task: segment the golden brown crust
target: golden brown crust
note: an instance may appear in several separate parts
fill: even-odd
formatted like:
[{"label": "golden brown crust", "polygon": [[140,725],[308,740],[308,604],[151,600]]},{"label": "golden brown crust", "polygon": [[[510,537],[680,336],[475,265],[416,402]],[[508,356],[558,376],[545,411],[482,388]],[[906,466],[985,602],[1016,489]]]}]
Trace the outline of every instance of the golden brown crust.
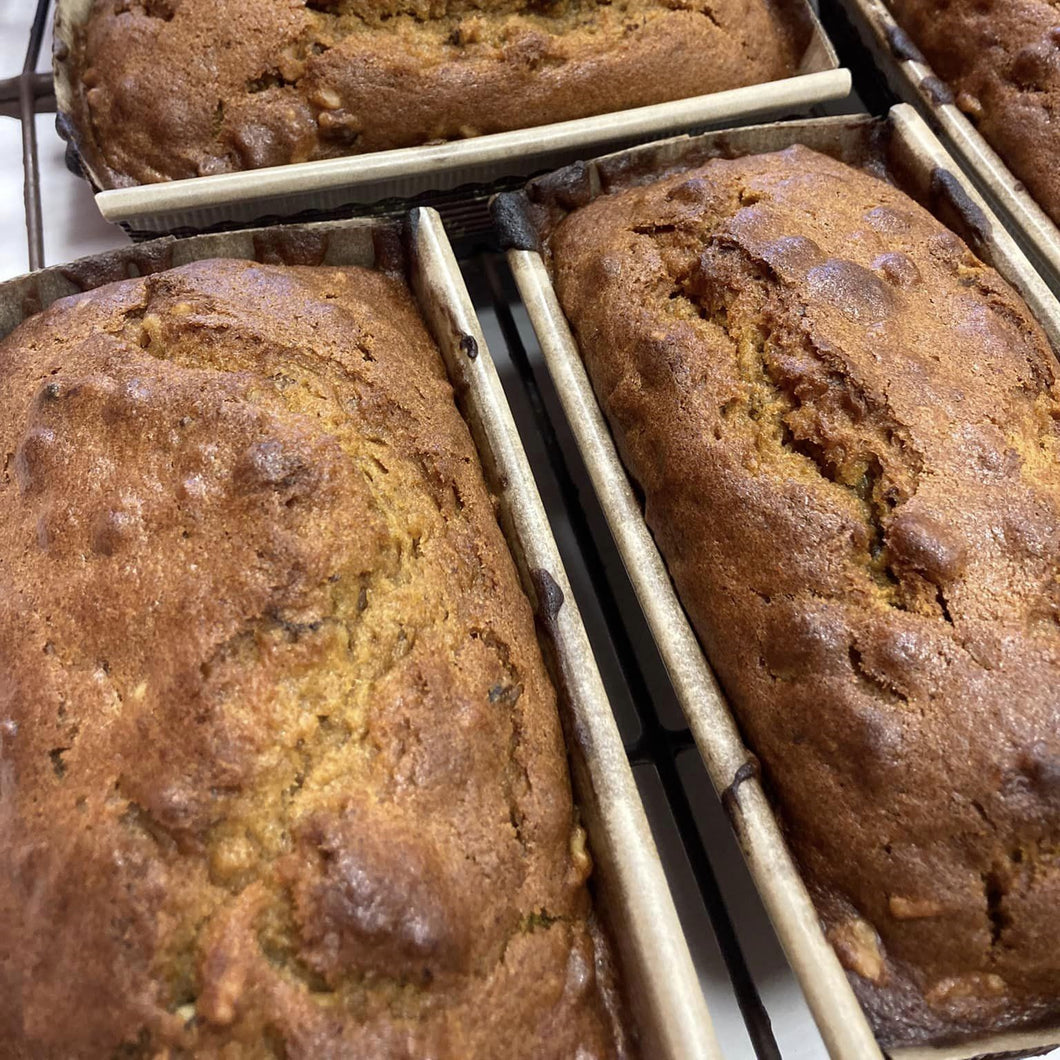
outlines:
[{"label": "golden brown crust", "polygon": [[1060,731],[1060,411],[1052,350],[1016,293],[927,212],[888,183],[797,146],[778,154],[710,164],[599,198],[563,221],[550,241],[557,289],[627,464],[645,493],[646,515],[689,613],[765,771],[833,943],[883,1038],[892,1044],[1021,1024],[1060,1012]]},{"label": "golden brown crust", "polygon": [[111,187],[332,157],[526,127],[691,96],[791,76],[806,42],[806,29],[782,0],[653,0],[542,0],[328,0],[304,5],[283,0],[96,0],[73,63],[81,84],[75,116],[80,144]]},{"label": "golden brown crust", "polygon": [[1052,219],[1060,224],[1060,175],[1053,161],[1060,152],[1060,14],[1051,0],[887,0],[899,24],[911,35],[938,76],[950,86],[956,102]]},{"label": "golden brown crust", "polygon": [[0,491],[3,591],[0,613],[0,834],[6,862],[0,885],[0,1053],[43,1060],[117,1056],[465,1058],[522,1057],[614,1056],[619,1050],[596,982],[585,876],[554,695],[543,666],[531,615],[436,349],[401,281],[363,270],[283,268],[214,260],[106,287],[58,303],[0,343],[0,393],[5,470]]}]

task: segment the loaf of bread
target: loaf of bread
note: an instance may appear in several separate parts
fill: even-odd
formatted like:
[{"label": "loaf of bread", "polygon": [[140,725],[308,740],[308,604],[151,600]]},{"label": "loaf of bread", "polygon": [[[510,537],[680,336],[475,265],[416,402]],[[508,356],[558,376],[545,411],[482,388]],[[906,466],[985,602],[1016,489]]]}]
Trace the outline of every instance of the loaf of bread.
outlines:
[{"label": "loaf of bread", "polygon": [[899,24],[906,30],[939,77],[951,88],[955,101],[1054,221],[1060,222],[1060,175],[1053,161],[1060,152],[1060,24],[1055,5],[1048,0],[887,0]]},{"label": "loaf of bread", "polygon": [[332,0],[94,0],[72,59],[79,88],[73,116],[78,144],[110,187],[327,158],[534,126],[783,78],[793,74],[809,33],[791,0]]},{"label": "loaf of bread", "polygon": [[439,355],[402,281],[362,269],[268,267],[240,261],[208,261],[98,289],[57,303],[0,343],[2,426],[0,680],[0,1056],[38,1060],[117,1058],[562,1058],[627,1056],[585,883],[591,864],[574,810],[554,693],[543,665],[531,615]]},{"label": "loaf of bread", "polygon": [[953,234],[900,190],[866,173],[798,146],[776,154],[720,161],[604,195],[564,218],[549,241],[556,286],[625,462],[644,492],[647,518],[687,610],[755,752],[832,942],[882,1039],[889,1044],[919,1042],[1032,1023],[1060,1014],[1060,407],[1053,351],[1020,297]]}]

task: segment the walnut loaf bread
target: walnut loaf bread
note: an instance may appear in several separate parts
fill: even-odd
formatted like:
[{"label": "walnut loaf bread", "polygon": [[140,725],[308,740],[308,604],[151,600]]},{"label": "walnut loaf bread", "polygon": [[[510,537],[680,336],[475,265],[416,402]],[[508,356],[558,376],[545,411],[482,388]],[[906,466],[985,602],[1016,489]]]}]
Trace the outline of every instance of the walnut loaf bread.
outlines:
[{"label": "walnut loaf bread", "polygon": [[1060,17],[1052,0],[887,0],[898,22],[909,33],[939,77],[953,89],[955,101],[1055,222],[1060,223],[1060,176],[1053,161],[1060,152]]},{"label": "walnut loaf bread", "polygon": [[110,187],[319,159],[527,127],[702,94],[793,75],[809,31],[791,0],[304,0],[95,0],[72,57],[79,88],[73,116],[79,145]]},{"label": "walnut loaf bread", "polygon": [[525,598],[439,356],[402,282],[377,272],[206,261],[60,301],[0,344],[3,449],[0,758],[0,1056],[43,1060],[125,1057],[270,1058],[598,1058],[627,1055],[585,883],[590,863],[574,813],[556,705]]},{"label": "walnut loaf bread", "polygon": [[1052,350],[1021,299],[951,232],[894,186],[804,147],[777,154],[718,161],[598,198],[562,221],[549,241],[557,289],[625,461],[645,493],[646,515],[682,598],[763,770],[830,937],[881,1038],[889,1044],[939,1039],[1035,1022],[1060,1013],[1060,484],[1060,409]]}]

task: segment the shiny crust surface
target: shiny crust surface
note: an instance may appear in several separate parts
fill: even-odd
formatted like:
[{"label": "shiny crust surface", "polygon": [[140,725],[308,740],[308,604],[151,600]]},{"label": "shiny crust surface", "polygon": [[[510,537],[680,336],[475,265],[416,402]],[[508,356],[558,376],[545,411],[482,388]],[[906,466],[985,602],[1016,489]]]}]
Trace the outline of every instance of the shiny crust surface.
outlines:
[{"label": "shiny crust surface", "polygon": [[915,41],[938,76],[951,87],[956,102],[1050,217],[1060,224],[1060,174],[1053,160],[1060,154],[1060,12],[1051,0],[886,0],[897,21]]},{"label": "shiny crust surface", "polygon": [[951,232],[893,185],[802,147],[775,154],[720,161],[598,198],[562,221],[549,242],[556,288],[625,461],[644,493],[647,518],[683,601],[754,750],[832,942],[882,1039],[889,1044],[940,1040],[1033,1023],[1060,1014],[1060,528],[1060,415],[1053,352],[1022,300]]},{"label": "shiny crust surface", "polygon": [[117,1058],[550,1058],[626,1056],[585,884],[591,865],[574,811],[556,703],[525,598],[439,355],[403,282],[375,271],[205,261],[60,301],[0,343],[0,421],[5,459],[0,508],[0,845],[0,1056],[46,1060]]},{"label": "shiny crust surface", "polygon": [[794,74],[809,32],[795,13],[771,0],[537,0],[316,0],[96,0],[73,56],[77,94],[74,117],[79,145],[109,186],[144,183],[334,157],[540,125],[778,79]]}]

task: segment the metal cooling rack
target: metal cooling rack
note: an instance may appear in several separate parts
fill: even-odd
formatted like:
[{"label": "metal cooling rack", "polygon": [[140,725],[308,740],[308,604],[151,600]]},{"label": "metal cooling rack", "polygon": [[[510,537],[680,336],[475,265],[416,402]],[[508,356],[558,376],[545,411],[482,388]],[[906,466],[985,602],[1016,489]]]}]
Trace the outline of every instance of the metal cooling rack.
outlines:
[{"label": "metal cooling rack", "polygon": [[[565,422],[505,259],[480,240],[459,246],[460,263],[515,416],[598,659],[715,1023],[727,1056],[778,1060],[782,1055],[800,1060],[819,1060],[827,1055],[766,918],[683,718]],[[50,0],[37,0],[21,74],[0,80],[0,114],[21,121],[25,210],[30,269],[45,265],[40,170],[34,115],[56,110],[52,77],[36,71],[48,26]]]}]

